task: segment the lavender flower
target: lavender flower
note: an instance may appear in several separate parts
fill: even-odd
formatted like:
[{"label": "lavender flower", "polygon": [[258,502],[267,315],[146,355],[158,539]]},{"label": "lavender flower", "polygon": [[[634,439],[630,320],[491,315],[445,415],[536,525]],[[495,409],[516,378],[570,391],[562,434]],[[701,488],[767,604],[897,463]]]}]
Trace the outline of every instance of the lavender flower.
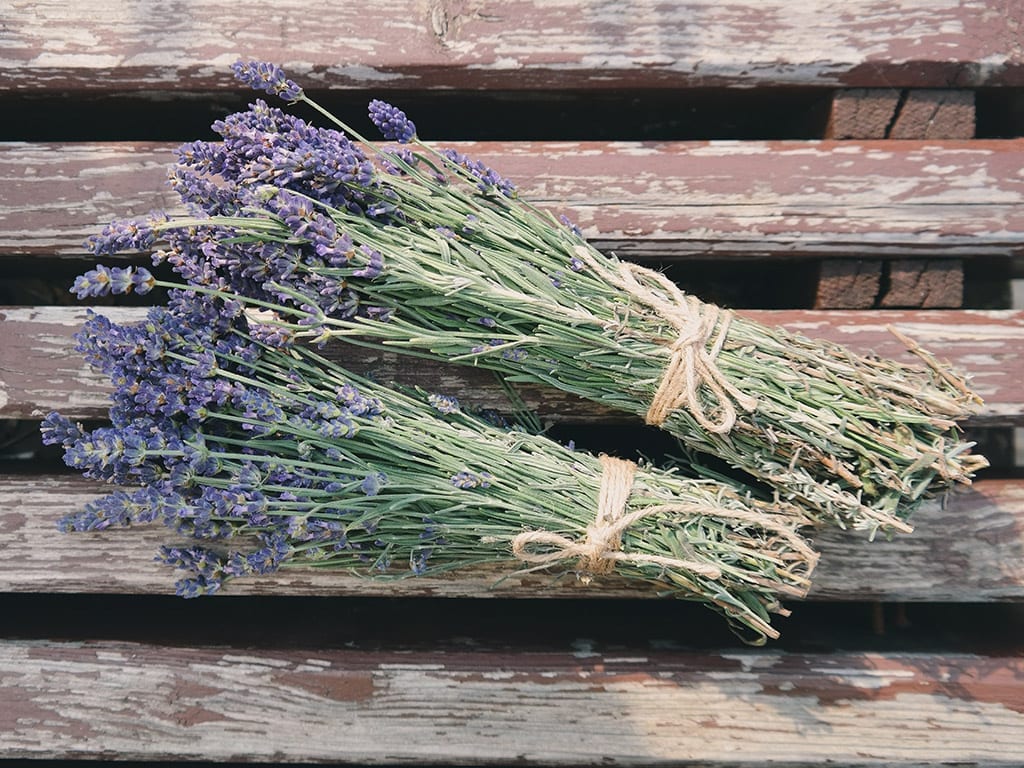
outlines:
[{"label": "lavender flower", "polygon": [[486,194],[496,192],[506,197],[514,197],[516,193],[516,188],[514,184],[480,161],[474,160],[454,149],[446,149],[441,153],[452,164],[462,169],[477,180],[479,190]]},{"label": "lavender flower", "polygon": [[45,445],[52,445],[56,444],[69,445],[83,437],[84,433],[81,425],[76,423],[56,412],[51,412],[42,420],[41,425],[42,440]]},{"label": "lavender flower", "polygon": [[452,396],[430,393],[427,398],[427,402],[439,413],[445,415],[456,413],[460,412],[460,405],[458,399]]},{"label": "lavender flower", "polygon": [[416,127],[403,111],[385,102],[377,99],[370,101],[368,110],[370,118],[386,140],[398,142],[404,144],[408,143],[416,137]]},{"label": "lavender flower", "polygon": [[268,92],[290,102],[294,102],[303,98],[303,90],[294,82],[286,77],[281,67],[271,63],[252,60],[238,60],[231,66],[237,80],[254,89]]},{"label": "lavender flower", "polygon": [[104,255],[112,255],[127,250],[143,251],[150,249],[157,238],[151,222],[141,222],[135,219],[112,222],[103,229],[100,234],[88,238],[85,244],[86,248],[97,256]]},{"label": "lavender flower", "polygon": [[144,294],[149,293],[156,284],[156,280],[149,271],[142,267],[110,268],[98,264],[95,268],[76,278],[71,289],[80,299],[106,296],[112,294],[127,294],[131,293]]}]

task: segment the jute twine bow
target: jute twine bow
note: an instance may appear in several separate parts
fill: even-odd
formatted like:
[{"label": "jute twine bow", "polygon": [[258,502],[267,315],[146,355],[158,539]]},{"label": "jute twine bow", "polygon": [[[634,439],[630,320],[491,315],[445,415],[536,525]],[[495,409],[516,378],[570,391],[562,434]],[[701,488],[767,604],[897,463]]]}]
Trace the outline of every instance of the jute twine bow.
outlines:
[{"label": "jute twine bow", "polygon": [[[683,293],[673,282],[660,273],[629,262],[618,262],[618,270],[600,262],[585,246],[576,246],[574,250],[579,258],[611,284],[627,292],[634,301],[651,309],[673,327],[678,337],[668,346],[669,361],[645,416],[646,423],[660,427],[674,410],[684,406],[701,427],[712,433],[725,434],[731,430],[737,419],[737,405],[747,411],[755,410],[758,400],[737,389],[721,372],[716,361],[725,341],[732,313]],[[702,385],[714,395],[719,411],[717,419],[709,417],[698,393]]]},{"label": "jute twine bow", "polygon": [[[611,574],[618,563],[649,564],[682,569],[714,579],[721,577],[721,570],[709,564],[669,557],[636,553],[621,552],[622,534],[628,527],[644,517],[670,512],[687,511],[717,513],[717,508],[677,504],[653,506],[626,514],[625,510],[635,477],[636,463],[603,455],[599,458],[603,469],[595,522],[589,526],[584,541],[579,541],[548,531],[530,531],[519,534],[512,541],[513,554],[522,562],[540,566],[550,565],[575,558],[579,558],[579,569],[584,575],[580,578],[588,583],[592,576]],[[537,546],[543,547],[545,551],[534,551]]]}]

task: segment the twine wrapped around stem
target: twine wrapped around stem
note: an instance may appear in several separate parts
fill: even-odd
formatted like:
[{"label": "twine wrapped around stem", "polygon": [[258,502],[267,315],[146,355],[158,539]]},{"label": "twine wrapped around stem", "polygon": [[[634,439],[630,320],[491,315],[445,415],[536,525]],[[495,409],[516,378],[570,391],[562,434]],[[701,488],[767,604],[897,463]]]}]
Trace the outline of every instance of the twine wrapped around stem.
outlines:
[{"label": "twine wrapped around stem", "polygon": [[[581,571],[588,582],[591,576],[611,574],[619,561],[640,565],[650,564],[682,569],[714,579],[721,578],[720,568],[699,562],[664,556],[621,552],[622,533],[631,525],[643,518],[668,512],[704,512],[717,515],[718,509],[696,504],[674,504],[653,506],[625,514],[636,471],[636,463],[602,454],[600,459],[603,470],[596,517],[582,542],[548,531],[527,531],[516,536],[512,543],[513,554],[524,563],[543,566],[579,557]],[[537,544],[548,549],[542,552],[532,551]]]},{"label": "twine wrapped around stem", "polygon": [[[590,250],[582,245],[573,248],[578,257],[610,283],[628,293],[632,299],[653,310],[674,328],[678,336],[668,347],[670,358],[645,416],[646,423],[660,427],[674,410],[684,406],[703,428],[715,434],[728,434],[737,420],[737,405],[747,411],[755,411],[757,400],[739,390],[729,382],[716,365],[716,358],[724,343],[732,315],[729,311],[686,295],[671,281],[660,273],[630,262],[618,262],[618,270],[613,270],[594,257]],[[702,385],[710,390],[718,403],[719,416],[715,419],[709,416],[700,398],[699,389]]]}]

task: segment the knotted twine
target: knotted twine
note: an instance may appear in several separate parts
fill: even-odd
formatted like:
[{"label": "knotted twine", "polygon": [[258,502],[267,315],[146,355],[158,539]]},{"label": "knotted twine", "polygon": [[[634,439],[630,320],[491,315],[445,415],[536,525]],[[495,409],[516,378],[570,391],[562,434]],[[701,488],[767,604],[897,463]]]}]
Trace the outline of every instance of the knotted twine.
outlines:
[{"label": "knotted twine", "polygon": [[[668,346],[669,360],[645,417],[646,424],[661,426],[673,411],[684,406],[701,427],[712,433],[725,434],[731,430],[737,419],[736,404],[747,411],[754,411],[758,400],[737,389],[718,368],[716,360],[724,344],[733,313],[712,304],[706,304],[680,290],[677,285],[660,273],[629,262],[617,262],[618,270],[600,262],[587,247],[579,245],[574,248],[576,255],[610,284],[628,293],[634,301],[651,309],[675,330],[677,336]],[[705,409],[699,393],[701,386],[710,390],[717,402],[719,414],[717,419],[711,418]]]},{"label": "knotted twine", "polygon": [[[637,465],[633,462],[601,454],[602,474],[595,520],[587,529],[585,540],[578,541],[550,531],[527,531],[516,536],[512,542],[513,555],[523,562],[539,566],[544,566],[578,557],[581,580],[588,584],[592,576],[611,574],[618,563],[649,564],[686,570],[715,579],[721,577],[721,571],[716,566],[671,557],[621,551],[622,535],[627,528],[642,518],[671,511],[689,511],[715,514],[717,509],[695,504],[658,505],[626,513],[627,502],[633,486]],[[535,551],[537,545],[544,547],[546,551]]]},{"label": "knotted twine", "polygon": [[[589,584],[593,576],[611,574],[618,564],[653,565],[681,570],[718,580],[722,575],[721,569],[711,564],[667,556],[623,552],[621,548],[623,532],[640,519],[655,516],[702,515],[754,526],[775,535],[766,543],[769,548],[781,538],[793,552],[779,556],[781,561],[803,561],[812,569],[819,557],[802,537],[783,523],[777,523],[768,515],[749,509],[730,509],[710,504],[676,502],[649,506],[629,513],[625,512],[638,466],[633,462],[601,454],[602,473],[595,521],[587,529],[585,537],[581,542],[550,531],[529,531],[518,534],[512,541],[513,555],[523,562],[538,567],[549,566],[575,558],[579,560],[578,576],[583,583]],[[779,583],[774,585],[779,591],[803,596],[807,590]],[[753,583],[767,583],[762,579],[751,577]]]}]

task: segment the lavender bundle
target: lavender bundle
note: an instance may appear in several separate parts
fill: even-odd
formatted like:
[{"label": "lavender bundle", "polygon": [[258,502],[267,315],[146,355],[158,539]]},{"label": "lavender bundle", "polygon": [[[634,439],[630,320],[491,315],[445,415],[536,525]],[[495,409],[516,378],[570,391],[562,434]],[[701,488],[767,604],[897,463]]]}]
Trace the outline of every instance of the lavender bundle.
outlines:
[{"label": "lavender bundle", "polygon": [[944,492],[988,464],[962,440],[958,424],[980,402],[960,378],[917,349],[921,365],[855,354],[841,346],[771,328],[686,294],[661,275],[596,251],[570,223],[557,220],[518,197],[514,186],[494,171],[454,151],[440,151],[417,139],[415,126],[401,111],[375,100],[369,115],[393,147],[377,148],[324,110],[273,65],[239,61],[235,74],[251,86],[317,109],[342,130],[316,127],[261,102],[214,125],[223,142],[194,142],[181,148],[171,181],[194,218],[115,223],[92,244],[97,255],[157,245],[156,262],[168,261],[190,284],[226,286],[242,295],[292,308],[281,328],[321,343],[337,337],[499,371],[508,381],[548,384],[624,411],[664,428],[695,450],[714,455],[770,485],[821,521],[870,531],[909,531],[906,520],[921,500]]},{"label": "lavender bundle", "polygon": [[[398,390],[360,380],[307,346],[295,345],[274,318],[285,307],[257,306],[219,290],[174,290],[168,306],[151,308],[144,323],[119,325],[93,314],[77,337],[80,352],[114,383],[109,425],[88,431],[57,413],[48,415],[42,428],[46,443],[63,445],[68,465],[119,488],[63,520],[63,529],[79,531],[162,521],[195,544],[164,547],[159,559],[186,572],[176,587],[184,597],[214,592],[231,579],[300,566],[339,569],[380,577],[429,574],[480,564],[517,564],[520,568],[576,571],[588,579],[611,574],[652,584],[656,590],[710,605],[760,640],[777,636],[769,614],[782,611],[779,597],[804,595],[816,556],[797,533],[803,519],[786,505],[759,501],[732,486],[573,450],[535,433],[501,427],[463,411],[454,398]],[[157,283],[147,271],[96,269],[79,279],[76,286],[93,294],[147,292]]]}]

